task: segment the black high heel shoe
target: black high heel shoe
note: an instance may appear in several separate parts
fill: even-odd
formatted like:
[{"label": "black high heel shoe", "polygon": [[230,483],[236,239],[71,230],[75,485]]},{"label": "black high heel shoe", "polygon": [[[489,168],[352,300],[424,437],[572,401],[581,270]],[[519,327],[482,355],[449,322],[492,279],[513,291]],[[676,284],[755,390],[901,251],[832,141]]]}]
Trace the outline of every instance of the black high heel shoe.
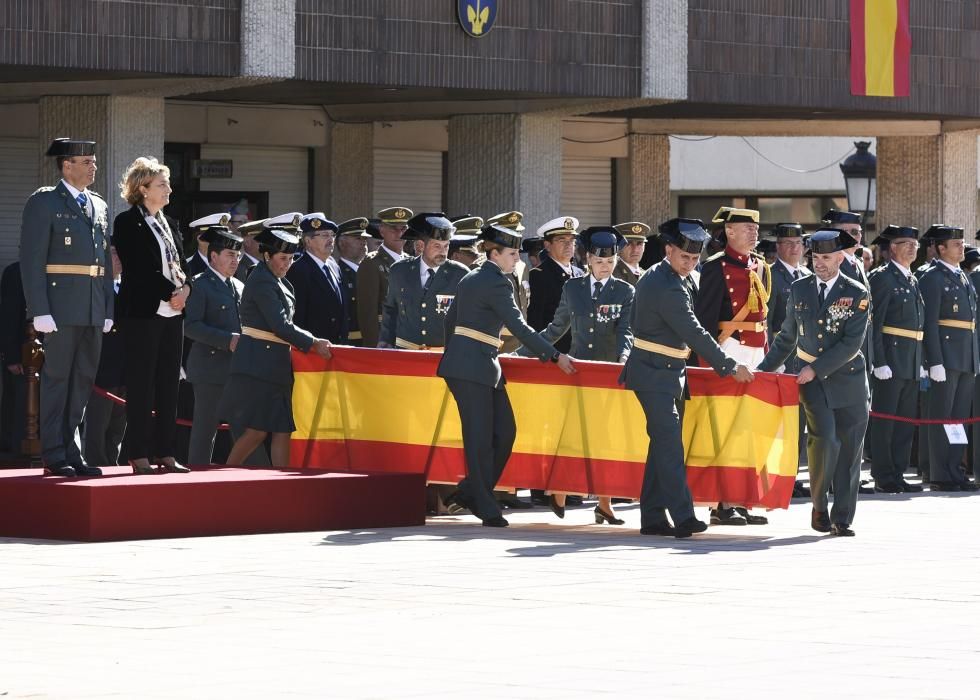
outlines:
[{"label": "black high heel shoe", "polygon": [[154,458],[154,462],[161,468],[163,472],[176,473],[189,473],[191,470],[187,467],[180,464],[172,457],[164,457],[162,458]]},{"label": "black high heel shoe", "polygon": [[565,508],[563,505],[559,505],[554,495],[549,495],[549,506],[552,511],[558,518],[563,519],[565,516]]},{"label": "black high heel shoe", "polygon": [[596,524],[602,524],[606,522],[611,525],[622,525],[626,522],[621,519],[617,518],[601,509],[601,508],[597,506],[594,510]]},{"label": "black high heel shoe", "polygon": [[135,475],[151,475],[157,473],[153,465],[145,458],[139,458],[134,460],[129,460],[129,464],[132,468]]}]

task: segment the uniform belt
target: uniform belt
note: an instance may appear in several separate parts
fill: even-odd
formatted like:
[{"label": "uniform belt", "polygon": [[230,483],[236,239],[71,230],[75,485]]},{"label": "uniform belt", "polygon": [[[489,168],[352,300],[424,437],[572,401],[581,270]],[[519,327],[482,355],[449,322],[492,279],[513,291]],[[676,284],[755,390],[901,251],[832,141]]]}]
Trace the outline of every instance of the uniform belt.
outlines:
[{"label": "uniform belt", "polygon": [[513,337],[513,335],[509,329],[505,326],[501,331],[501,336],[512,337]]},{"label": "uniform belt", "polygon": [[395,346],[399,348],[411,350],[418,350],[436,352],[443,352],[443,346],[432,346],[421,344],[417,344],[397,337],[395,341]]},{"label": "uniform belt", "polygon": [[258,340],[264,340],[289,346],[291,344],[286,341],[281,339],[273,333],[266,331],[245,326],[242,326],[242,334]]},{"label": "uniform belt", "polygon": [[938,325],[942,326],[958,328],[973,331],[975,330],[975,321],[968,321],[952,319],[938,319]]},{"label": "uniform belt", "polygon": [[743,331],[759,333],[765,332],[766,328],[765,324],[761,322],[737,321],[721,321],[718,328],[723,331]]},{"label": "uniform belt", "polygon": [[[797,348],[796,354],[800,359],[810,363],[815,361],[819,358],[806,352],[799,348]],[[856,353],[849,358],[848,358],[847,362],[851,361],[856,357],[858,353]]]},{"label": "uniform belt", "polygon": [[467,337],[494,347],[498,349],[503,345],[502,341],[497,337],[472,329],[467,327],[457,326],[454,332],[455,334]]},{"label": "uniform belt", "polygon": [[49,264],[44,267],[47,274],[61,274],[82,275],[92,277],[100,277],[104,276],[105,268],[98,265],[80,265],[58,264]]},{"label": "uniform belt", "polygon": [[350,331],[348,334],[348,340],[361,340],[363,336],[362,335],[361,331]]},{"label": "uniform belt", "polygon": [[638,338],[634,338],[633,345],[645,351],[659,354],[678,359],[688,359],[691,353],[691,349],[680,349],[645,340]]},{"label": "uniform belt", "polygon": [[919,341],[923,340],[924,335],[923,331],[919,331],[896,327],[888,326],[882,326],[881,331],[885,334],[908,338]]}]

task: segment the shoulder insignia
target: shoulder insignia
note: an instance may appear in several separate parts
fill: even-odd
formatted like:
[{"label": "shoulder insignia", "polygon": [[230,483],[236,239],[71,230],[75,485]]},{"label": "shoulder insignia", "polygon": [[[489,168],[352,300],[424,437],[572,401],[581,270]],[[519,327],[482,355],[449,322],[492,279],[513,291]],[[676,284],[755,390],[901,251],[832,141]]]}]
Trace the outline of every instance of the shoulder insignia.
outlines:
[{"label": "shoulder insignia", "polygon": [[95,191],[90,190],[87,192],[92,195],[105,202],[105,200],[103,196]]},{"label": "shoulder insignia", "polygon": [[725,254],[724,249],[708,257],[704,262],[706,263],[713,262],[722,258]]},{"label": "shoulder insignia", "polygon": [[35,194],[46,192],[54,191],[56,187],[50,186],[45,186],[39,188],[32,193],[32,195]]}]

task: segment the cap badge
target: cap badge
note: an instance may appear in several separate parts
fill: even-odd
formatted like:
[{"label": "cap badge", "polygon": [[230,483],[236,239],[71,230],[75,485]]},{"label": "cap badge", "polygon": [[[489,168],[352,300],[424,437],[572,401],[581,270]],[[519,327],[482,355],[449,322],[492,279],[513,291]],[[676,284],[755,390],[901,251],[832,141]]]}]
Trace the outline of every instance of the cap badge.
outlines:
[{"label": "cap badge", "polygon": [[637,225],[632,226],[631,231],[636,234],[640,234],[643,232],[643,228],[641,225],[637,224]]},{"label": "cap badge", "polygon": [[398,219],[402,219],[405,217],[406,213],[405,211],[401,209],[397,209],[394,213],[394,217]]},{"label": "cap badge", "polygon": [[574,230],[575,228],[575,224],[574,220],[570,218],[566,218],[564,221],[564,228],[568,230]]},{"label": "cap badge", "polygon": [[319,229],[321,226],[321,220],[315,218],[311,220],[311,227],[314,229]]}]

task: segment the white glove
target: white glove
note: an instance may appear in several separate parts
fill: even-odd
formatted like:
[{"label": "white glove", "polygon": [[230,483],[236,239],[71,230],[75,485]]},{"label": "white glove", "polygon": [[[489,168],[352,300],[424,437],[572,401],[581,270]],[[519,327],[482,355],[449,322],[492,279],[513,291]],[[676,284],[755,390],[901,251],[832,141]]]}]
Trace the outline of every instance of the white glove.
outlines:
[{"label": "white glove", "polygon": [[889,366],[886,365],[882,366],[873,368],[873,374],[877,379],[882,380],[888,380],[892,378],[893,374]]},{"label": "white glove", "polygon": [[943,365],[935,365],[930,367],[929,372],[929,376],[932,381],[938,382],[942,382],[946,381],[946,374],[945,369]]},{"label": "white glove", "polygon": [[33,324],[36,331],[40,333],[51,333],[57,331],[57,327],[53,318],[51,315],[45,315],[34,317]]},{"label": "white glove", "polygon": [[920,379],[924,379],[928,377],[928,373],[924,367],[920,367]]},{"label": "white glove", "polygon": [[103,333],[109,333],[112,328],[114,323],[112,319],[105,319],[103,329]]}]

